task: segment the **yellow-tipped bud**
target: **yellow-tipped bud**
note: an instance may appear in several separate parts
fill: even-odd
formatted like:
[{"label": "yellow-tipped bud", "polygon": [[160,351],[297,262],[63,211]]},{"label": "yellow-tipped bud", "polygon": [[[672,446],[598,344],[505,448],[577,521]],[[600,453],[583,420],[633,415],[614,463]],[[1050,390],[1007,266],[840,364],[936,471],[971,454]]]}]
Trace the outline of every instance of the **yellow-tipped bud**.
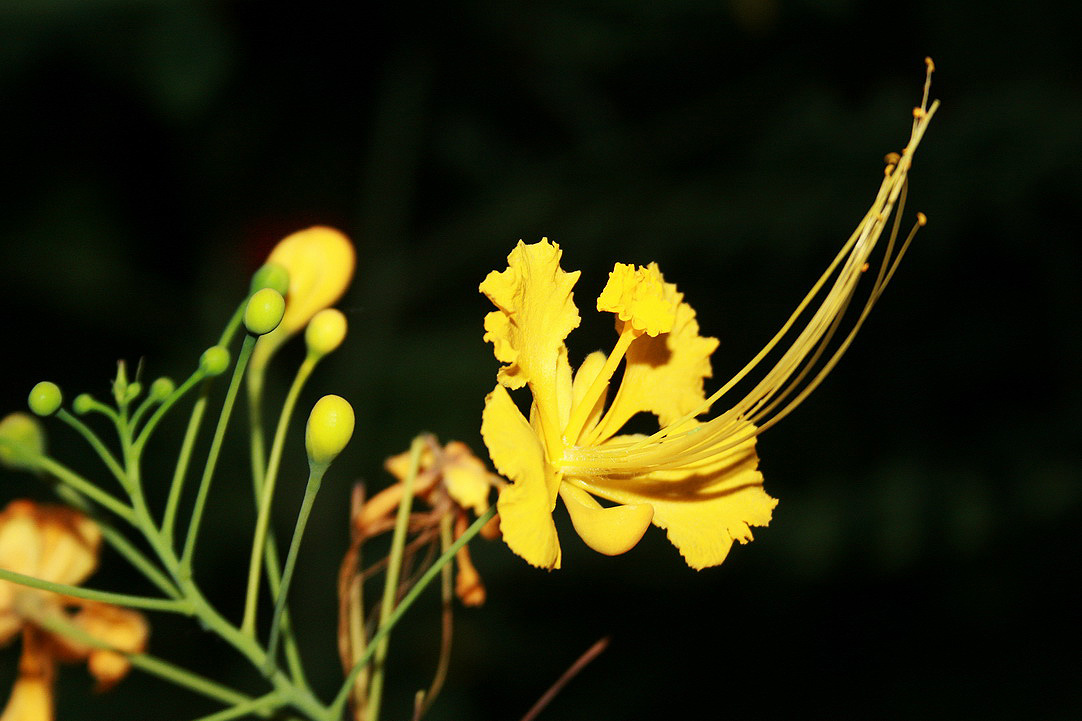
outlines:
[{"label": "yellow-tipped bud", "polygon": [[250,361],[250,369],[259,373],[279,346],[290,337],[305,328],[317,313],[337,302],[347,288],[353,276],[356,261],[354,248],[348,238],[337,230],[328,227],[316,226],[292,234],[279,242],[268,257],[267,262],[284,268],[288,274],[288,288],[285,313],[281,322],[275,330],[261,338]]},{"label": "yellow-tipped bud", "polygon": [[6,467],[17,469],[29,469],[34,467],[34,460],[45,452],[45,435],[41,424],[31,415],[17,411],[0,420],[0,463]]},{"label": "yellow-tipped bud", "polygon": [[309,355],[319,358],[332,352],[340,346],[346,336],[347,328],[347,322],[343,313],[336,309],[330,308],[321,311],[314,316],[307,326],[305,333],[305,339]]},{"label": "yellow-tipped bud", "polygon": [[316,402],[310,414],[306,430],[306,445],[310,466],[317,467],[329,465],[344,448],[352,436],[355,425],[355,416],[351,405],[344,399],[336,395],[327,395]]},{"label": "yellow-tipped bud", "polygon": [[278,327],[283,318],[285,310],[285,301],[282,295],[272,288],[263,288],[252,295],[248,302],[243,320],[247,329],[252,335],[261,336],[268,334]]}]

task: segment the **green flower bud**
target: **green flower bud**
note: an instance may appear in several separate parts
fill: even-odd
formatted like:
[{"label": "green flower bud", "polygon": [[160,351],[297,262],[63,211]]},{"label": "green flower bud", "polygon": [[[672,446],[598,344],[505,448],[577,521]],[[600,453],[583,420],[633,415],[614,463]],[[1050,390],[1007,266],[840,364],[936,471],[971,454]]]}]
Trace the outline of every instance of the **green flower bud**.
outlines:
[{"label": "green flower bud", "polygon": [[207,349],[202,355],[200,359],[200,369],[205,376],[212,377],[220,375],[226,371],[230,362],[230,353],[224,346],[214,346]]},{"label": "green flower bud", "polygon": [[112,386],[114,399],[118,406],[122,405],[130,400],[128,392],[129,386],[126,369],[126,363],[122,360],[118,360],[117,365],[117,373]]},{"label": "green flower bud", "polygon": [[28,405],[35,414],[44,417],[53,415],[60,408],[63,399],[61,391],[55,383],[44,381],[35,385],[28,398]]},{"label": "green flower bud", "polygon": [[305,339],[309,354],[317,357],[321,357],[337,349],[344,339],[347,331],[347,323],[344,314],[336,309],[330,308],[318,312],[309,323],[305,332]]},{"label": "green flower bud", "polygon": [[78,415],[84,415],[93,409],[95,402],[92,396],[87,393],[82,393],[75,398],[72,405],[74,412]]},{"label": "green flower bud", "polygon": [[126,402],[129,402],[135,399],[142,392],[142,387],[140,383],[136,381],[129,384],[126,389],[124,397]]},{"label": "green flower bud", "polygon": [[344,448],[352,436],[355,425],[355,416],[351,405],[344,399],[336,395],[327,395],[317,401],[310,414],[306,429],[306,447],[310,465],[314,467],[325,466],[331,463]]},{"label": "green flower bud", "polygon": [[160,377],[151,384],[149,391],[149,396],[153,401],[160,402],[164,400],[174,392],[175,388],[175,384],[169,377]]},{"label": "green flower bud", "polygon": [[280,323],[285,311],[285,301],[283,295],[272,288],[264,288],[253,294],[249,300],[245,311],[244,322],[249,333],[256,336],[264,335],[274,330]]},{"label": "green flower bud", "polygon": [[31,415],[19,412],[10,414],[0,421],[0,464],[13,469],[32,469],[35,465],[35,460],[45,452],[45,435],[40,423]]},{"label": "green flower bud", "polygon": [[273,289],[283,296],[288,292],[290,278],[288,270],[280,264],[268,262],[258,269],[252,277],[249,296],[265,288]]}]

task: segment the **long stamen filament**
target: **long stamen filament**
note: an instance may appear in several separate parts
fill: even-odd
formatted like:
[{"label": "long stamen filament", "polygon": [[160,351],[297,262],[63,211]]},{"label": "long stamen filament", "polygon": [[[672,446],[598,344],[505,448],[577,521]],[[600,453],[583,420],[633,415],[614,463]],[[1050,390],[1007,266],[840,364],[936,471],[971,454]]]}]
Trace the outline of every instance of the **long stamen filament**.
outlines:
[{"label": "long stamen filament", "polygon": [[[654,469],[687,468],[740,444],[786,416],[816,388],[845,352],[896,269],[917,230],[925,221],[923,214],[899,250],[894,253],[900,215],[905,204],[906,178],[914,153],[938,105],[937,100],[927,107],[927,82],[921,106],[915,110],[911,140],[893,165],[888,167],[874,202],[850,238],[780,330],[748,364],[696,409],[652,435],[627,444],[609,444],[605,448],[573,447],[564,452],[563,467],[603,469],[607,474],[619,474],[646,467]],[[760,363],[790,331],[833,276],[835,280],[799,335],[766,375],[734,407],[692,429],[677,431],[728,392]],[[797,391],[824,354],[850,304],[867,262],[897,205],[897,209],[881,264],[869,295],[853,327],[828,360],[804,387]],[[572,420],[582,419],[577,427],[569,423],[566,439],[574,440],[598,396],[588,396],[582,406],[575,409]],[[779,410],[775,410],[787,399],[791,399]]]},{"label": "long stamen filament", "polygon": [[614,348],[606,360],[601,370],[592,382],[584,396],[573,408],[563,436],[566,445],[573,445],[578,439],[589,415],[606,389],[610,380],[624,357],[629,346],[642,333],[634,331],[629,321],[624,327]]}]

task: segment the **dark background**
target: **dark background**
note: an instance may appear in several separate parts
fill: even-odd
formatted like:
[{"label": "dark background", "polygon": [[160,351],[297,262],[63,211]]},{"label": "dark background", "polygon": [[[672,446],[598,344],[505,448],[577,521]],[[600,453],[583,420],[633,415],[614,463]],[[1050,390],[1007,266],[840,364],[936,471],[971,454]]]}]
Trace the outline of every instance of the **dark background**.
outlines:
[{"label": "dark background", "polygon": [[[913,166],[908,223],[919,209],[931,219],[852,350],[810,402],[759,441],[767,490],[780,500],[772,525],[715,570],[691,572],[656,528],[627,556],[606,559],[585,548],[560,516],[565,568],[549,574],[531,569],[499,543],[475,544],[491,600],[480,610],[460,610],[451,676],[432,719],[517,719],[575,658],[601,636],[612,636],[610,648],[560,695],[542,718],[1078,718],[1082,710],[1077,618],[1082,487],[1079,482],[1079,174],[1082,116],[1077,3],[725,1],[401,4],[356,13],[318,8],[285,14],[262,2],[0,2],[0,156],[3,409],[23,409],[29,387],[42,378],[105,398],[116,358],[181,381],[216,337],[254,270],[278,237],[316,222],[341,227],[357,242],[359,273],[342,306],[352,326],[346,345],[318,370],[301,406],[330,391],[348,397],[358,412],[358,434],[324,482],[294,588],[297,623],[317,690],[327,698],[340,682],[333,643],[334,573],[345,542],[349,485],[360,478],[382,487],[381,461],[424,429],[482,450],[480,410],[498,365],[480,335],[487,303],[475,288],[488,271],[502,268],[515,240],[548,236],[564,247],[564,268],[584,271],[576,295],[585,325],[568,339],[573,363],[614,337],[590,308],[613,262],[657,262],[697,308],[704,333],[721,338],[714,375],[724,380],[771,336],[859,220],[879,183],[882,155],[904,144],[928,54],[938,65],[932,94],[944,101]],[[239,429],[214,489],[196,574],[227,612],[238,617],[252,510]],[[189,719],[216,706],[138,672],[93,702],[85,668],[65,667],[60,680],[60,719]],[[406,719],[412,693],[428,684],[436,649],[436,602],[430,596],[395,635],[384,718]],[[152,653],[258,691],[241,659],[183,618],[155,616]],[[287,537],[306,473],[299,422],[289,444],[279,507],[280,535]],[[168,478],[185,415],[178,412],[152,445],[146,483]],[[51,448],[74,467],[104,477],[72,431],[49,422]],[[94,587],[149,593],[115,555],[107,555]],[[48,495],[32,478],[5,472],[1,498]],[[301,352],[294,348],[271,375],[279,398]],[[5,688],[18,652],[8,647],[0,660]]]}]

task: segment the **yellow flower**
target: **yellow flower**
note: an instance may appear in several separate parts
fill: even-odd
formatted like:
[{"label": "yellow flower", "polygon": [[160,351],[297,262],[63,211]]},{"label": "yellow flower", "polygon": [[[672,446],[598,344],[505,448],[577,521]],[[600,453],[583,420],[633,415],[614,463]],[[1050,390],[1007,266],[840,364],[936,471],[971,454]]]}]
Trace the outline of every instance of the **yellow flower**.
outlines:
[{"label": "yellow flower", "polygon": [[[0,717],[0,721],[50,721],[53,717],[53,682],[57,661],[86,661],[101,690],[109,688],[127,673],[130,663],[122,653],[89,646],[45,630],[37,622],[50,617],[63,618],[93,638],[124,652],[139,652],[144,649],[149,631],[142,614],[107,604],[66,597],[0,580],[0,645],[5,644],[21,632],[23,642],[18,675],[9,701]],[[26,500],[11,502],[0,515],[0,567],[51,582],[72,585],[82,582],[96,567],[101,537],[99,529],[92,521],[76,511],[63,507],[39,505]]]},{"label": "yellow flower", "polygon": [[333,305],[343,295],[352,279],[356,262],[354,249],[348,238],[340,232],[329,227],[315,226],[289,235],[278,243],[267,258],[267,262],[282,266],[289,273],[289,287],[285,297],[286,302],[285,313],[280,324],[271,332],[261,337],[250,360],[250,367],[261,372],[270,358],[281,344],[303,329],[318,312]]},{"label": "yellow flower", "polygon": [[[906,182],[912,156],[937,105],[926,108],[926,100],[915,110],[911,139],[901,154],[890,155],[881,188],[872,206],[830,266],[774,338],[736,376],[707,398],[702,384],[711,374],[710,357],[718,341],[700,335],[695,313],[674,285],[666,282],[655,264],[637,268],[617,263],[597,303],[598,311],[615,313],[618,338],[612,353],[590,353],[573,373],[564,339],[581,321],[571,293],[580,273],[561,269],[561,248],[545,239],[531,246],[520,242],[508,257],[508,269],[490,273],[479,287],[498,309],[485,316],[485,337],[502,363],[496,387],[486,398],[481,431],[496,469],[513,482],[499,494],[498,505],[504,539],[512,550],[533,565],[544,568],[560,567],[561,549],[551,515],[559,496],[566,506],[576,531],[591,548],[606,554],[622,553],[635,546],[651,523],[663,529],[691,567],[698,569],[722,563],[734,541],[751,541],[751,527],[768,525],[776,501],[763,490],[755,446],[756,436],[796,407],[837,362],[890,278],[909,241],[895,247],[896,224],[869,295],[848,334],[828,349]],[[661,429],[649,436],[616,434],[634,414],[645,411],[656,415]],[[729,408],[708,420],[696,419],[740,382],[751,388]],[[533,396],[528,419],[520,412],[508,391],[527,386]],[[771,353],[776,360],[758,381],[749,376]],[[611,380],[623,362],[623,378],[609,401]],[[788,349],[775,351],[783,338],[792,338]]]}]

